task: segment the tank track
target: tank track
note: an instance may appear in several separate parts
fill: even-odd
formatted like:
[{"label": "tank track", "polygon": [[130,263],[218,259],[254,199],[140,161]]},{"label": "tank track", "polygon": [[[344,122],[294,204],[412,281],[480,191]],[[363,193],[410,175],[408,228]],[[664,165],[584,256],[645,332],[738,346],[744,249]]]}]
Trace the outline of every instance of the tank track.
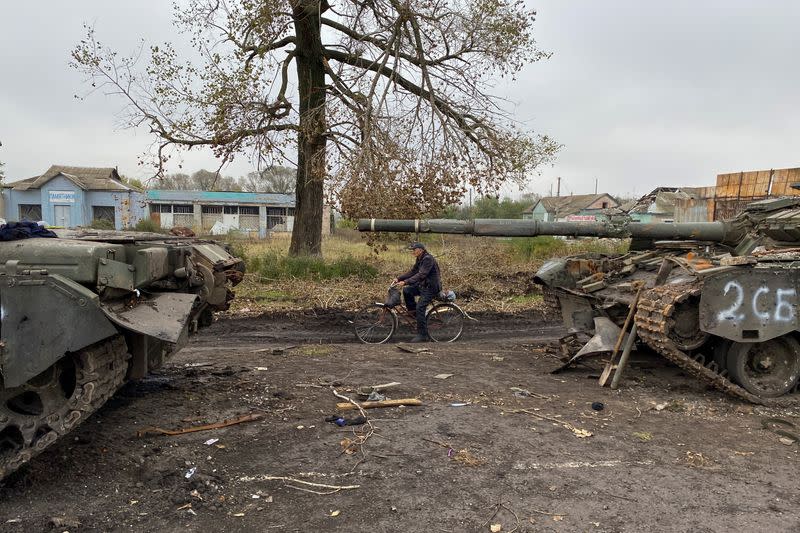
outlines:
[{"label": "tank track", "polygon": [[[124,338],[116,336],[70,355],[72,364],[65,364],[63,360],[22,386],[0,391],[0,479],[14,471],[76,427],[108,400],[124,382],[127,371],[129,356]],[[41,413],[24,414],[26,397],[29,401],[33,394],[37,394],[43,406]],[[74,378],[67,388],[70,396],[64,397],[64,376],[71,376],[74,368]]]},{"label": "tank track", "polygon": [[543,297],[543,301],[546,309],[546,313],[554,319],[562,320],[561,307],[557,292],[553,289],[544,285],[541,288]]},{"label": "tank track", "polygon": [[726,370],[720,370],[712,359],[701,354],[690,355],[679,349],[668,336],[673,323],[671,318],[677,304],[692,296],[700,294],[702,286],[699,282],[686,284],[664,285],[642,292],[635,317],[639,336],[648,346],[690,375],[702,382],[712,386],[725,393],[752,403],[773,407],[790,407],[800,405],[800,394],[797,390],[787,395],[776,398],[760,397],[749,392],[729,379]]}]

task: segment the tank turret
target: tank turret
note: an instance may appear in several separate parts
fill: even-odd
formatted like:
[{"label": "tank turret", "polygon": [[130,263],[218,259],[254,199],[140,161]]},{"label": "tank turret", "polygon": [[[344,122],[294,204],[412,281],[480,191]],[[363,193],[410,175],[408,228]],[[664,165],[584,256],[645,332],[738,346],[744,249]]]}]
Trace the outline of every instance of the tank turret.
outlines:
[{"label": "tank turret", "polygon": [[584,335],[594,353],[609,351],[613,348],[600,340],[616,337],[598,329],[622,326],[630,312],[635,312],[634,319],[640,341],[696,377],[726,393],[760,404],[779,406],[800,405],[800,317],[800,197],[767,199],[749,204],[740,215],[731,220],[693,223],[637,223],[625,215],[612,215],[604,222],[575,222],[489,219],[463,220],[408,220],[362,219],[357,223],[360,231],[463,234],[481,236],[526,237],[542,235],[584,237],[631,238],[629,252],[621,255],[585,254],[549,260],[532,277],[542,288],[545,302],[561,319],[572,335]]}]

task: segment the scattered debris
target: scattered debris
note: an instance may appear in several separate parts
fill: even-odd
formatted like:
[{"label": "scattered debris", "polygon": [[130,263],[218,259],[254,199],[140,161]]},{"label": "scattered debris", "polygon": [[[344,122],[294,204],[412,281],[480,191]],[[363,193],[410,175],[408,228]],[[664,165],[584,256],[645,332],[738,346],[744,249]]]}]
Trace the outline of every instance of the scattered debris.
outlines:
[{"label": "scattered debris", "polygon": [[[239,481],[283,481],[286,487],[294,489],[322,495],[331,494],[344,490],[351,490],[360,488],[360,485],[333,485],[310,482],[297,479],[292,477],[264,475],[256,477],[245,477],[239,478]],[[310,490],[302,487],[294,486],[294,484],[309,487],[313,487],[319,489],[328,489],[323,491]]]},{"label": "scattered debris", "polygon": [[502,356],[493,356],[492,359],[492,361],[500,362],[504,361],[504,357]]},{"label": "scattered debris", "polygon": [[212,445],[218,442],[220,440],[217,438],[211,438],[213,439],[209,439],[203,443],[206,444],[204,445],[208,446]]},{"label": "scattered debris", "polygon": [[605,405],[601,402],[594,402],[591,404],[591,408],[595,411],[601,411],[604,409]]},{"label": "scattered debris", "polygon": [[548,396],[532,392],[529,390],[518,387],[510,387],[510,389],[514,394],[515,396],[520,397],[532,397],[540,399],[550,399],[550,397]]},{"label": "scattered debris", "polygon": [[359,404],[344,402],[336,404],[336,408],[340,410],[349,410],[358,408],[365,409],[402,406],[418,406],[422,405],[422,401],[415,398],[404,398],[406,399],[387,400],[372,402],[363,402]]},{"label": "scattered debris", "polygon": [[639,439],[639,440],[643,442],[647,442],[651,441],[653,437],[652,433],[648,432],[633,432],[632,435],[633,436]]},{"label": "scattered debris", "polygon": [[255,421],[261,419],[264,415],[260,413],[254,413],[224,420],[221,422],[186,428],[175,430],[167,430],[157,427],[153,427],[147,428],[137,431],[137,436],[142,437],[150,435],[162,435],[173,436],[196,432],[222,428],[247,422]]},{"label": "scattered debris", "polygon": [[447,379],[453,376],[455,374],[447,373],[442,373],[434,376],[434,379],[440,379],[442,380]]},{"label": "scattered debris", "polygon": [[340,510],[335,510],[330,513],[330,516],[333,517],[339,516],[340,512]]},{"label": "scattered debris", "polygon": [[358,388],[357,393],[360,397],[366,398],[375,392],[379,392],[389,388],[397,386],[401,384],[400,382],[392,382]]},{"label": "scattered debris", "polygon": [[325,421],[328,422],[335,423],[336,425],[341,427],[349,425],[351,426],[356,425],[362,425],[367,422],[367,418],[363,416],[359,416],[351,418],[347,418],[339,416],[333,415],[325,418]]},{"label": "scattered debris", "polygon": [[192,466],[184,475],[184,476],[186,479],[190,479],[196,473],[197,469],[197,467],[196,466]]},{"label": "scattered debris", "polygon": [[252,353],[259,353],[270,352],[271,354],[278,355],[285,353],[285,352],[297,347],[297,345],[292,345],[282,348],[268,348],[258,349],[251,352]]},{"label": "scattered debris", "polygon": [[485,463],[485,459],[478,457],[473,454],[467,449],[462,449],[452,455],[448,454],[453,460],[466,466],[474,467],[479,466]]},{"label": "scattered debris", "polygon": [[451,407],[461,407],[469,405],[469,403],[458,402],[449,404]]},{"label": "scattered debris", "polygon": [[779,442],[785,445],[789,446],[793,445],[796,441],[793,439],[785,437],[779,437]]},{"label": "scattered debris", "polygon": [[514,410],[507,411],[511,413],[525,413],[540,419],[550,421],[563,427],[573,432],[574,435],[579,438],[587,438],[593,436],[593,433],[587,430],[576,427],[569,423],[550,416],[540,414],[527,409],[514,409]]},{"label": "scattered debris", "polygon": [[385,401],[387,398],[387,396],[376,391],[374,391],[368,396],[366,401],[374,402],[379,401]]},{"label": "scattered debris", "polygon": [[707,467],[713,466],[714,461],[706,457],[701,453],[697,452],[687,451],[686,454],[685,461],[689,466],[702,468]]},{"label": "scattered debris", "polygon": [[402,344],[397,344],[397,348],[403,351],[410,353],[416,353],[431,352],[430,348],[424,347],[410,346]]},{"label": "scattered debris", "polygon": [[[513,533],[519,529],[520,525],[520,520],[516,512],[505,504],[503,503],[499,503],[494,506],[494,510],[492,514],[480,527],[483,528],[496,517],[501,510],[505,510],[513,516],[517,524],[507,533]],[[502,531],[502,523],[492,523],[489,528],[491,532],[496,533]]]},{"label": "scattered debris", "polygon": [[77,518],[71,517],[61,516],[63,517],[53,517],[50,519],[50,523],[53,528],[73,528],[77,529],[81,526],[81,522]]}]

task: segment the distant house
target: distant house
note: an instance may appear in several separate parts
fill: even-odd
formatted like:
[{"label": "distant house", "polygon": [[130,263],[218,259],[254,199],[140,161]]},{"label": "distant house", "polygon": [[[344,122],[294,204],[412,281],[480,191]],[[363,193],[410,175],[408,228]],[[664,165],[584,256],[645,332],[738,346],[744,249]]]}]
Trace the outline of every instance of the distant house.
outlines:
[{"label": "distant house", "polygon": [[714,187],[659,187],[642,197],[626,210],[634,221],[647,223],[652,222],[696,222],[708,220],[708,207],[703,198],[709,194],[714,195]]},{"label": "distant house", "polygon": [[543,197],[532,206],[523,212],[523,219],[529,219],[543,221],[590,221],[601,220],[605,218],[604,210],[618,208],[620,203],[608,193],[595,194],[550,197]]},{"label": "distant house", "polygon": [[123,183],[115,168],[102,168],[53,165],[43,175],[4,184],[2,192],[3,202],[3,216],[9,220],[21,220],[44,221],[51,226],[66,227],[87,226],[97,219],[110,221],[117,230],[128,227],[143,217],[145,212],[145,198],[143,192]]}]

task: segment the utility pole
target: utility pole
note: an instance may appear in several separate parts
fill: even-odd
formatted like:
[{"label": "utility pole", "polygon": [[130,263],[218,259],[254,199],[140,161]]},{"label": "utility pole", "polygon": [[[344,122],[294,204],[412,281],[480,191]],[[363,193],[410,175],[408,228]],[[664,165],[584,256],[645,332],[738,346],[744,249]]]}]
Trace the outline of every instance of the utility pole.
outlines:
[{"label": "utility pole", "polygon": [[561,177],[557,177],[557,189],[556,196],[559,197],[560,197],[560,191]]},{"label": "utility pole", "polygon": [[595,178],[595,195],[599,194],[598,193],[598,178]]}]

